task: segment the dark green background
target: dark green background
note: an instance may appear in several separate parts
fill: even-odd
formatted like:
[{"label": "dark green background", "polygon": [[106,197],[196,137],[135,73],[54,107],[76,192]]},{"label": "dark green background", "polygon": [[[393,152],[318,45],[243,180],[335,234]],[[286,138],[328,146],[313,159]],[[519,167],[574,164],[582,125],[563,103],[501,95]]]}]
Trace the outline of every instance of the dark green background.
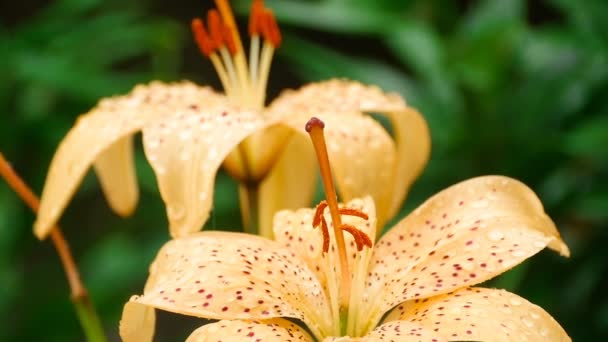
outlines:
[{"label": "dark green background", "polygon": [[[488,284],[513,290],[549,311],[577,342],[608,339],[607,251],[608,231],[608,2],[603,0],[572,1],[566,0],[525,1],[521,0],[470,1],[329,0],[321,1],[267,0],[281,22],[285,39],[273,66],[269,92],[273,97],[283,88],[332,77],[348,77],[400,92],[409,102],[423,112],[432,129],[433,147],[431,162],[415,186],[400,218],[434,192],[460,180],[484,174],[504,174],[523,180],[539,194],[573,252],[569,260],[547,250]],[[190,19],[211,6],[210,1],[174,0],[140,0],[127,3],[116,0],[27,0],[0,3],[0,148],[38,193],[54,150],[79,113],[87,111],[102,97],[126,92],[136,84],[154,79],[171,80],[188,79],[203,84],[219,85],[209,63],[200,56],[188,32]],[[117,325],[122,306],[130,295],[141,292],[149,263],[168,236],[164,208],[157,191],[154,177],[139,147],[138,164],[142,194],[139,208],[132,218],[122,220],[113,215],[104,203],[97,181],[89,175],[61,221],[111,340],[117,339]],[[68,287],[50,242],[38,242],[31,233],[33,216],[5,185],[0,186],[0,340],[80,341],[84,339],[68,299]],[[218,176],[214,213],[207,227],[239,229],[235,184],[226,176]],[[159,340],[182,340],[200,321],[164,314],[159,319]],[[237,2],[239,13],[247,13],[248,1]]]}]

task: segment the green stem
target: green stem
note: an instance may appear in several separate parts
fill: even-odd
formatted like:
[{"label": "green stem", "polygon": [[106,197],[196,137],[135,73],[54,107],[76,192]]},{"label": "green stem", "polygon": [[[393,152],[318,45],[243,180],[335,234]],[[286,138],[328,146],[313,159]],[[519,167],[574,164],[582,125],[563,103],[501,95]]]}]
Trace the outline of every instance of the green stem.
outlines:
[{"label": "green stem", "polygon": [[257,235],[260,233],[259,220],[259,184],[241,184],[239,188],[240,201],[242,218],[244,229],[245,232]]},{"label": "green stem", "polygon": [[88,342],[106,342],[107,340],[98,316],[89,299],[88,294],[84,296],[75,298],[72,299],[78,318],[83,329]]},{"label": "green stem", "polygon": [[[79,319],[89,342],[105,342],[106,340],[100,321],[90,300],[86,289],[81,280],[77,265],[71,253],[69,245],[64,237],[60,227],[54,225],[49,235],[58,255],[65,272],[71,292],[72,299]],[[0,175],[6,182],[16,193],[30,208],[35,213],[37,213],[40,205],[40,200],[18,174],[14,170],[0,151]]]}]

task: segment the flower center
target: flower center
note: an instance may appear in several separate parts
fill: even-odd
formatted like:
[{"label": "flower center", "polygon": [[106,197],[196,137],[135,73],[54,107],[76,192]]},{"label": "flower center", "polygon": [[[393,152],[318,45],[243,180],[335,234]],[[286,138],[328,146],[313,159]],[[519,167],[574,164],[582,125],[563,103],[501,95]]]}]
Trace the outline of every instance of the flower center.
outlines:
[{"label": "flower center", "polygon": [[326,208],[329,208],[332,220],[334,232],[340,263],[340,298],[339,300],[341,320],[346,320],[348,313],[348,308],[350,300],[351,282],[351,278],[344,239],[343,231],[350,233],[353,237],[358,251],[361,251],[365,246],[372,248],[372,242],[368,235],[354,226],[341,223],[341,215],[356,216],[367,220],[369,216],[360,210],[352,208],[338,208],[337,196],[334,185],[324,135],[324,124],[320,119],[312,117],[307,123],[305,127],[311,138],[318,158],[324,190],[326,195],[326,201],[322,201],[317,207],[312,223],[314,227],[321,227],[323,235],[323,252],[327,253],[329,249],[329,242],[330,236],[328,226],[323,214]]},{"label": "flower center", "polygon": [[208,12],[207,19],[207,28],[199,17],[192,20],[192,28],[194,37],[203,55],[210,59],[219,77],[226,94],[230,98],[240,103],[257,108],[262,108],[265,102],[267,82],[274,50],[281,44],[281,34],[272,11],[264,6],[263,0],[253,0],[249,24],[250,45],[249,62],[245,57],[240,36],[236,26],[233,14],[227,0],[215,0],[218,9],[213,9]]}]

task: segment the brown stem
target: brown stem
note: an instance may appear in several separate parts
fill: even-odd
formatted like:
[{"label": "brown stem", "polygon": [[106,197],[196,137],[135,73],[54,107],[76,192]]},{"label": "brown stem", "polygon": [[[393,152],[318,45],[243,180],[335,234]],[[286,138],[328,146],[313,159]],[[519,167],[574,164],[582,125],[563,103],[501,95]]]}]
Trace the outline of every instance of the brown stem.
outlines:
[{"label": "brown stem", "polygon": [[[68,244],[63,235],[59,226],[54,226],[50,235],[59,256],[68,280],[71,292],[72,299],[88,298],[88,294],[82,282],[76,265]],[[6,181],[9,185],[28,206],[36,213],[39,207],[39,199],[13,169],[0,151],[0,174]]]}]

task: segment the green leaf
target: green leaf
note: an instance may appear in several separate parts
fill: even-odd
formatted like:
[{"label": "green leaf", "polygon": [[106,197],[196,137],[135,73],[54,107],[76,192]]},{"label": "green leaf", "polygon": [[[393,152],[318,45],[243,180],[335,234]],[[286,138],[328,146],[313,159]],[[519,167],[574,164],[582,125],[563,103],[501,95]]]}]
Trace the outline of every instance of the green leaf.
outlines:
[{"label": "green leaf", "polygon": [[608,155],[607,151],[608,141],[608,116],[601,115],[587,120],[575,128],[567,134],[562,148],[567,153],[575,157],[580,158],[588,159],[594,162],[605,166],[608,165]]},{"label": "green leaf", "polygon": [[[357,6],[341,1],[310,2],[287,0],[266,0],[265,5],[273,10],[280,23],[295,25],[321,30],[338,33],[363,34],[380,33],[397,24],[401,19],[397,14],[385,8],[368,6]],[[240,1],[234,4],[236,10],[242,14],[249,14],[250,1]]]}]

